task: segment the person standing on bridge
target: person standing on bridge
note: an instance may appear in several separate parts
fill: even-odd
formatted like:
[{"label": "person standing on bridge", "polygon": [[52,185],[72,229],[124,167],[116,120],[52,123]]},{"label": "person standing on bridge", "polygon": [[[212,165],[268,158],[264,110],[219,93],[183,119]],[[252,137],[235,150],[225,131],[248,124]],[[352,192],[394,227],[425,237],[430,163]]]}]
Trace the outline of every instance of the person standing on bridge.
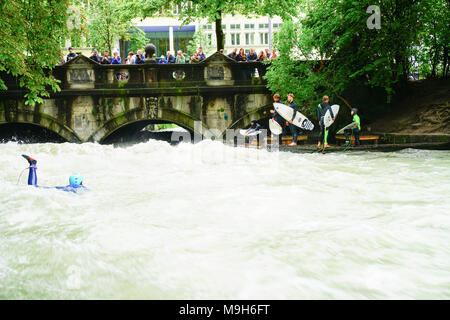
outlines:
[{"label": "person standing on bridge", "polygon": [[172,55],[170,51],[167,51],[166,60],[168,64],[174,64],[176,61],[175,57]]},{"label": "person standing on bridge", "polygon": [[178,50],[177,55],[175,62],[177,64],[182,64],[186,63],[186,59],[181,50]]},{"label": "person standing on bridge", "polygon": [[98,55],[98,50],[94,49],[91,56],[89,58],[94,61],[98,63],[100,62],[100,57]]},{"label": "person standing on bridge", "polygon": [[198,52],[199,60],[202,61],[206,59],[206,56],[204,52],[203,51],[202,47],[199,47]]},{"label": "person standing on bridge", "polygon": [[255,53],[253,48],[251,48],[249,53],[248,53],[246,57],[247,62],[255,62],[257,59],[257,54]]},{"label": "person standing on bridge", "polygon": [[119,57],[117,50],[116,52],[115,50],[114,55],[111,62],[113,64],[121,64],[121,60],[120,55]]},{"label": "person standing on bridge", "polygon": [[103,64],[111,64],[111,60],[108,55],[108,51],[106,50],[105,49],[103,57],[101,59],[100,63]]},{"label": "person standing on bridge", "polygon": [[66,60],[67,62],[76,57],[77,55],[74,51],[73,53],[73,48],[71,47],[68,48],[69,54],[67,56]]},{"label": "person standing on bridge", "polygon": [[228,54],[228,57],[234,60],[236,60],[237,54],[238,56],[237,52],[237,48],[234,48],[232,52]]}]

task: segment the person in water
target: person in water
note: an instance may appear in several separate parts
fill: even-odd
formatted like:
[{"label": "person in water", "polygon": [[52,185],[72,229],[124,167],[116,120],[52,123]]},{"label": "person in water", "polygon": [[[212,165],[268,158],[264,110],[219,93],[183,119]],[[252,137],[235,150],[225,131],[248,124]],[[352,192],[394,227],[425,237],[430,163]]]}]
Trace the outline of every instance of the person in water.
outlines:
[{"label": "person in water", "polygon": [[329,109],[332,120],[332,124],[335,120],[334,115],[332,109],[329,104],[329,97],[325,95],[323,98],[322,102],[318,105],[317,111],[317,115],[319,123],[320,129],[318,145],[320,148],[322,140],[324,143],[324,147],[328,147],[327,139],[328,133],[324,123],[324,116]]},{"label": "person in water", "polygon": [[261,125],[259,123],[258,124],[256,120],[251,120],[250,124],[252,125],[248,128],[248,130],[252,129],[250,130],[255,131],[261,130]]},{"label": "person in water", "polygon": [[355,142],[356,146],[359,146],[360,144],[359,136],[360,136],[361,127],[360,122],[360,118],[357,113],[358,113],[358,109],[357,108],[353,108],[351,112],[351,114],[353,117],[353,122],[357,124],[357,127],[350,129],[348,129],[344,130],[344,133],[346,141],[346,145],[350,144],[349,137],[350,134],[354,136],[355,138]]},{"label": "person in water", "polygon": [[[71,175],[69,178],[69,185],[65,186],[57,187],[53,187],[56,189],[71,192],[77,193],[79,191],[84,190],[88,190],[83,184],[83,177],[79,175]],[[41,187],[37,185],[37,177],[36,173],[37,167],[36,165],[38,161],[26,155],[21,155],[29,162],[29,168],[28,185],[32,185],[36,187],[45,188],[50,188],[48,187]]]}]

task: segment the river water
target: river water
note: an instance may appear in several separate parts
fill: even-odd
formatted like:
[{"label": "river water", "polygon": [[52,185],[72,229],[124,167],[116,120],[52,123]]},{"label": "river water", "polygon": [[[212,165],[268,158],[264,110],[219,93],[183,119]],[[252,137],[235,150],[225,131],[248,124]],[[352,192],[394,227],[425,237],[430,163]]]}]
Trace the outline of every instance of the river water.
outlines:
[{"label": "river water", "polygon": [[[358,152],[334,154],[297,154],[231,147],[212,141],[174,146],[159,140],[126,147],[94,144],[22,144],[12,143],[0,144],[0,299],[398,299],[450,299],[450,151],[425,151],[409,149],[393,153]],[[49,189],[38,189],[26,185],[27,170],[16,185],[19,174],[28,165],[20,154],[28,154],[38,160],[38,184],[44,186],[67,185],[70,173],[81,173],[90,191],[80,195]]]}]

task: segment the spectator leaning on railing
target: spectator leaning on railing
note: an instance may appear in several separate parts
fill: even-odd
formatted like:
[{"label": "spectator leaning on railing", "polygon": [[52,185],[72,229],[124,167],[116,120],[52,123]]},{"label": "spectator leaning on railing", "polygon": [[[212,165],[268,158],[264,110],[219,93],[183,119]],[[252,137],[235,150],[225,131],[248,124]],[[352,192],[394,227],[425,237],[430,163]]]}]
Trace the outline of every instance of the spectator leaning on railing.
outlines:
[{"label": "spectator leaning on railing", "polygon": [[247,62],[253,62],[257,60],[257,56],[255,52],[254,53],[254,49],[250,49],[250,51],[247,55]]},{"label": "spectator leaning on railing", "polygon": [[132,59],[134,55],[134,54],[131,50],[128,54],[125,64],[132,64]]},{"label": "spectator leaning on railing", "polygon": [[114,55],[111,62],[113,64],[121,64],[121,60],[120,56],[119,56],[117,51],[115,51],[113,55]]},{"label": "spectator leaning on railing", "polygon": [[98,51],[95,49],[94,49],[92,54],[89,58],[94,61],[98,63],[100,62],[100,57],[98,55]]},{"label": "spectator leaning on railing", "polygon": [[179,64],[180,63],[184,63],[182,64],[186,63],[186,59],[181,50],[180,49],[177,53],[177,55],[175,63]]},{"label": "spectator leaning on railing", "polygon": [[108,51],[106,50],[105,49],[103,57],[101,59],[100,63],[103,64],[111,64],[111,60],[109,56],[108,58]]},{"label": "spectator leaning on railing", "polygon": [[245,62],[247,61],[247,57],[243,48],[242,47],[239,51],[239,53],[236,57],[236,61],[239,62]]},{"label": "spectator leaning on railing", "polygon": [[171,53],[170,51],[167,51],[167,54],[166,59],[169,64],[172,64],[176,62],[175,58]]},{"label": "spectator leaning on railing", "polygon": [[195,52],[193,56],[190,59],[191,63],[196,63],[200,62],[200,58],[197,52]]},{"label": "spectator leaning on railing", "polygon": [[158,64],[167,64],[167,60],[166,62],[164,55],[161,55],[160,60],[159,58]]},{"label": "spectator leaning on railing", "polygon": [[77,55],[74,51],[73,53],[73,48],[71,47],[68,48],[69,54],[67,56],[66,60],[67,62],[76,57]]},{"label": "spectator leaning on railing", "polygon": [[198,55],[200,59],[200,61],[207,59],[206,58],[206,56],[203,51],[202,47],[199,47],[198,51]]},{"label": "spectator leaning on railing", "polygon": [[237,54],[237,48],[234,48],[232,52],[228,54],[228,57],[234,60],[236,60]]},{"label": "spectator leaning on railing", "polygon": [[138,50],[136,55],[134,57],[134,64],[143,64],[145,60],[145,59],[142,53],[142,50]]},{"label": "spectator leaning on railing", "polygon": [[267,60],[267,57],[264,51],[260,51],[260,52],[257,57],[256,61],[260,61],[259,62]]}]

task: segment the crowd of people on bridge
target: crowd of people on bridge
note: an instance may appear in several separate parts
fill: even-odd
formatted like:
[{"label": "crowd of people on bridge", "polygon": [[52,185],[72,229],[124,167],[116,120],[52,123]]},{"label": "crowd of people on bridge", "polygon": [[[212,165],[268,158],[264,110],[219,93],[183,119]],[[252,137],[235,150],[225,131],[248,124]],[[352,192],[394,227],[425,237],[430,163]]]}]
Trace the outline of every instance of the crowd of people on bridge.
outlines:
[{"label": "crowd of people on bridge", "polygon": [[[99,54],[98,50],[94,49],[91,56],[89,58],[94,61],[101,64],[143,64],[146,58],[143,53],[143,50],[139,50],[135,53],[132,51],[129,52],[125,60],[122,60],[118,52],[119,51],[114,51],[112,56],[110,56],[108,50],[104,50],[102,55]],[[251,62],[271,60],[277,59],[278,55],[277,51],[274,48],[271,53],[269,49],[261,50],[258,54],[251,48],[247,54],[243,48],[238,49],[236,48],[226,55],[237,62]],[[175,56],[169,51],[157,58],[158,64],[174,64],[197,63],[207,59],[202,47],[199,47],[191,57],[186,57],[182,50],[178,50]],[[57,64],[62,64],[69,61],[77,56],[72,47],[69,47],[66,59],[61,57]],[[224,54],[223,48],[219,51]]]}]

